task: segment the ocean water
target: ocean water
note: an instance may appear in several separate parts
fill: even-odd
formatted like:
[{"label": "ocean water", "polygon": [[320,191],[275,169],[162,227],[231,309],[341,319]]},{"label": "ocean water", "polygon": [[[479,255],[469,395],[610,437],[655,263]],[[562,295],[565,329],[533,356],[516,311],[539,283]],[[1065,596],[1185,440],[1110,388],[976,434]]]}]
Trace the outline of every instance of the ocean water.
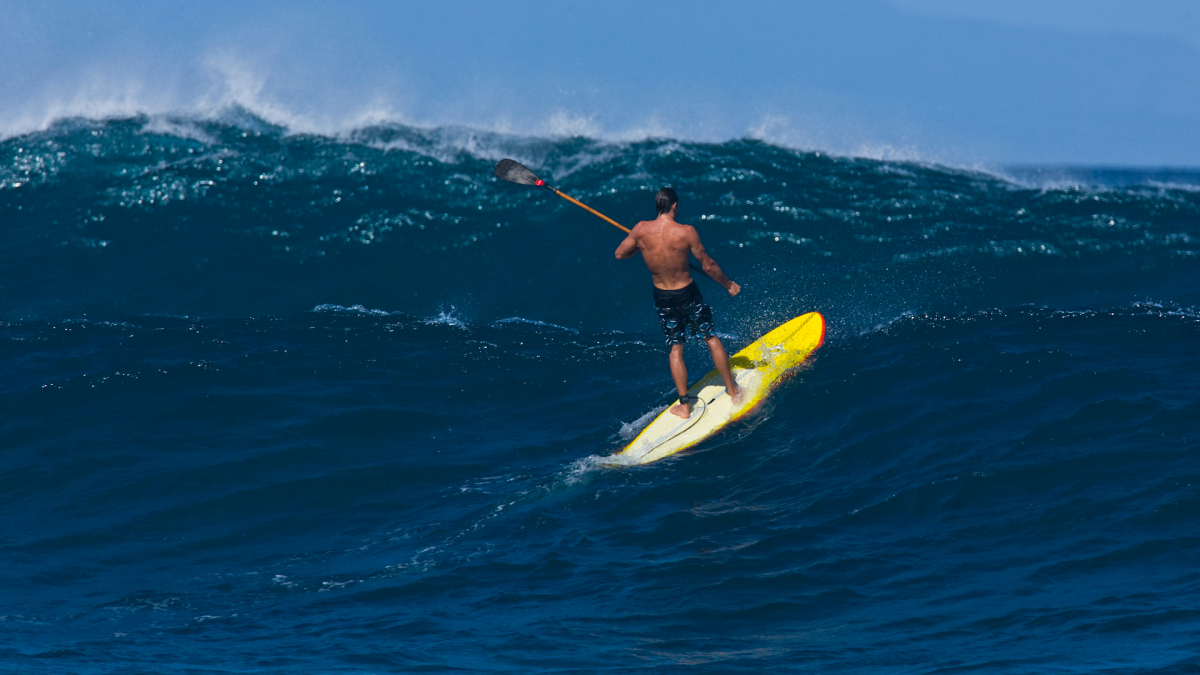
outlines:
[{"label": "ocean water", "polygon": [[[667,139],[621,144],[384,125],[331,137],[295,135],[235,110],[217,119],[170,117],[61,121],[45,131],[0,141],[0,671],[15,673],[771,672],[904,673],[1164,673],[1200,669],[1200,171],[1024,167],[985,171],[829,156],[747,141],[700,145]],[[701,279],[726,345],[736,350],[781,321],[814,309],[828,320],[826,344],[757,414],[690,452],[641,468],[605,468],[601,458],[620,450],[673,392],[643,265],[612,258],[622,233],[553,195],[494,180],[490,168],[507,155],[625,225],[653,216],[652,194],[665,183],[681,192],[681,220],[696,225],[710,253],[744,290],[736,299]],[[711,368],[703,347],[686,352],[693,380]]]}]

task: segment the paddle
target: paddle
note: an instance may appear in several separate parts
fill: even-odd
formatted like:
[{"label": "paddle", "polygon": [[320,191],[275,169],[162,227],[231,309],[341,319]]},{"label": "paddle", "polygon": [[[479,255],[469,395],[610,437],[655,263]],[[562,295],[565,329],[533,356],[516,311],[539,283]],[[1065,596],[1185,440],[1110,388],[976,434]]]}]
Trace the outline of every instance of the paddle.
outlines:
[{"label": "paddle", "polygon": [[[528,168],[512,159],[503,159],[495,166],[494,173],[500,179],[518,184],[544,188],[606,221],[626,233],[630,233],[630,229],[621,225],[614,220],[557,189],[548,185]],[[689,262],[689,267],[707,277],[703,270]]]}]

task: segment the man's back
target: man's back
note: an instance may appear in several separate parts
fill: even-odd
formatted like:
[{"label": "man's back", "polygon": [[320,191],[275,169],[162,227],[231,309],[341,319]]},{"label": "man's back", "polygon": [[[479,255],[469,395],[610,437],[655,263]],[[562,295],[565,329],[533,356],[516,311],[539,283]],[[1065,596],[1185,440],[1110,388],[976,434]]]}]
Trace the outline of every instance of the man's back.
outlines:
[{"label": "man's back", "polygon": [[740,286],[727,278],[705,250],[695,229],[691,226],[676,222],[677,203],[672,203],[668,211],[662,212],[654,221],[640,221],[615,251],[616,258],[623,259],[631,257],[638,252],[642,253],[644,262],[651,273],[654,287],[663,290],[676,290],[684,288],[693,282],[689,270],[688,257],[689,251],[700,263],[704,273],[726,288],[731,296],[740,292]]},{"label": "man's back", "polygon": [[674,290],[686,287],[692,280],[688,266],[688,255],[693,249],[693,241],[698,247],[699,238],[694,228],[674,221],[669,214],[664,214],[653,221],[643,221],[638,223],[631,233],[637,244],[637,249],[641,251],[644,262],[651,274],[654,286],[666,290]]}]

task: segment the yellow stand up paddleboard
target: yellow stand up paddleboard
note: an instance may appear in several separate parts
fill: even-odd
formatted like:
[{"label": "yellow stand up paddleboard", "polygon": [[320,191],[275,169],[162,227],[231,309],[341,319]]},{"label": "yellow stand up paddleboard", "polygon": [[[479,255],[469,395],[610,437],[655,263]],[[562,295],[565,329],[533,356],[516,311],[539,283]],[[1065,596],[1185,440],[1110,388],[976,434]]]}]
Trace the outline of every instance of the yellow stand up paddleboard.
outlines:
[{"label": "yellow stand up paddleboard", "polygon": [[742,392],[742,402],[736,406],[725,390],[723,379],[716,370],[711,371],[690,388],[688,394],[699,398],[687,420],[671,413],[670,405],[622,451],[613,457],[617,464],[644,464],[656,461],[691,447],[712,436],[730,423],[743,417],[756,408],[791,369],[799,365],[823,343],[825,331],[824,319],[818,312],[812,312],[793,319],[774,329],[730,358],[731,373]]}]

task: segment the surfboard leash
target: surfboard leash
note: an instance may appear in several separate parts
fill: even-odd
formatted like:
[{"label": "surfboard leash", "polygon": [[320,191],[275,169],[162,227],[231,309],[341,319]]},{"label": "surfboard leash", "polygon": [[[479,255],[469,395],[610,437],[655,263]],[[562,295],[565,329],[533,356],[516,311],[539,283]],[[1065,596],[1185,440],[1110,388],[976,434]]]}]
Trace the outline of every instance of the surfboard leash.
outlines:
[{"label": "surfboard leash", "polygon": [[698,414],[694,414],[689,417],[690,424],[680,429],[673,434],[663,439],[645,451],[642,455],[638,457],[639,461],[662,445],[677,437],[691,428],[702,418],[707,409],[707,406],[713,402],[719,394],[706,402],[702,397],[696,396],[695,398],[697,403],[702,404]]}]

